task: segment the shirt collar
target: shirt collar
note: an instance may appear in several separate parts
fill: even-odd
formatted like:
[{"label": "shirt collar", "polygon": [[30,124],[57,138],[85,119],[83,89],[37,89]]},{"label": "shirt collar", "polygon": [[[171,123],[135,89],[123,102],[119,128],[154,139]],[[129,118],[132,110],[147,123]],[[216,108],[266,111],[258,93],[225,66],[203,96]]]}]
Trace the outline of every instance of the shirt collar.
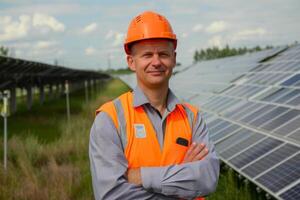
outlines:
[{"label": "shirt collar", "polygon": [[[150,103],[146,96],[141,89],[140,89],[137,85],[133,91],[133,106],[136,107],[146,104],[150,104]],[[167,104],[167,110],[170,112],[174,110],[177,104],[180,104],[180,102],[173,92],[172,92],[170,88],[168,91]]]}]

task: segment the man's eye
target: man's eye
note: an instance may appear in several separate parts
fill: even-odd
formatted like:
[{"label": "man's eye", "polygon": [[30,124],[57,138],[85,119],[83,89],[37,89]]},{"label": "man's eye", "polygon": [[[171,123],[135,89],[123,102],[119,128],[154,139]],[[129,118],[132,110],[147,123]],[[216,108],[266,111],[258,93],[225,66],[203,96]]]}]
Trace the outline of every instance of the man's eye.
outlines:
[{"label": "man's eye", "polygon": [[161,53],[160,56],[161,57],[169,57],[169,54],[165,53]]},{"label": "man's eye", "polygon": [[148,53],[150,54],[144,54],[143,57],[147,57],[147,58],[152,56],[152,54]]}]

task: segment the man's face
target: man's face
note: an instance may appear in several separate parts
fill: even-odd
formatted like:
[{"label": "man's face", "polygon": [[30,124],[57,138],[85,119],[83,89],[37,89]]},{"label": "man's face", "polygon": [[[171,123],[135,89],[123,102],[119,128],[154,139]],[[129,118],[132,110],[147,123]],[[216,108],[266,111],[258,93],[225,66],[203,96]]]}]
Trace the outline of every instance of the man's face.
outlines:
[{"label": "man's face", "polygon": [[168,87],[168,83],[170,78],[172,74],[173,69],[176,63],[176,52],[174,51],[174,47],[172,42],[167,40],[159,39],[144,40],[136,43],[132,46],[131,51],[131,55],[128,55],[127,58],[128,65],[131,70],[136,72],[137,79],[139,86],[149,88],[156,88],[164,86]]}]

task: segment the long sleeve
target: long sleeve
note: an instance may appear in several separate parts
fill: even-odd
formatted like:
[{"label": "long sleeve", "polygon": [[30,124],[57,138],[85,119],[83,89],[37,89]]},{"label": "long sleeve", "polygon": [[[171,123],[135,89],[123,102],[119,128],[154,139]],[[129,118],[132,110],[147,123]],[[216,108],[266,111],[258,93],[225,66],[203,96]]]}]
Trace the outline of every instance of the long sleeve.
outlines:
[{"label": "long sleeve", "polygon": [[208,134],[208,130],[204,121],[200,113],[198,113],[198,118],[193,130],[193,141],[199,143],[204,143],[209,150],[208,155],[204,159],[199,161],[176,165],[172,165],[164,167],[142,167],[141,171],[143,186],[145,189],[166,195],[174,195],[181,198],[190,199],[194,198],[198,196],[205,196],[209,194],[214,191],[217,185],[219,174],[219,161],[216,155],[215,151],[214,146],[209,140]]},{"label": "long sleeve", "polygon": [[124,175],[126,173],[128,164],[123,152],[121,140],[111,119],[105,112],[100,112],[96,117],[90,132],[90,136],[89,153],[92,177],[94,194],[96,200],[109,199],[171,199],[161,194],[157,194],[146,190],[143,187],[128,183]]}]

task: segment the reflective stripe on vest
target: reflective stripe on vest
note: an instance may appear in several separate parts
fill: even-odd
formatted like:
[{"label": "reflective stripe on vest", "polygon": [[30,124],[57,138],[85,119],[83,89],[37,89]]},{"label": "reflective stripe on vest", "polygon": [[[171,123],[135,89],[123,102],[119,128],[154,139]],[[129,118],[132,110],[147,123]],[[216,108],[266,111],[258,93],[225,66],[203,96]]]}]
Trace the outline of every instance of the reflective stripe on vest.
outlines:
[{"label": "reflective stripe on vest", "polygon": [[163,149],[161,149],[157,138],[155,130],[143,107],[144,106],[133,107],[133,96],[131,92],[129,92],[122,95],[115,100],[107,103],[100,107],[96,112],[97,113],[103,111],[107,113],[111,118],[117,129],[121,139],[125,156],[128,162],[128,168],[163,166],[182,163],[184,157],[188,147],[176,143],[177,138],[181,137],[182,138],[187,139],[189,146],[192,140],[192,128],[196,121],[198,110],[194,107],[188,104],[178,104],[174,110],[167,116],[163,147]]}]

